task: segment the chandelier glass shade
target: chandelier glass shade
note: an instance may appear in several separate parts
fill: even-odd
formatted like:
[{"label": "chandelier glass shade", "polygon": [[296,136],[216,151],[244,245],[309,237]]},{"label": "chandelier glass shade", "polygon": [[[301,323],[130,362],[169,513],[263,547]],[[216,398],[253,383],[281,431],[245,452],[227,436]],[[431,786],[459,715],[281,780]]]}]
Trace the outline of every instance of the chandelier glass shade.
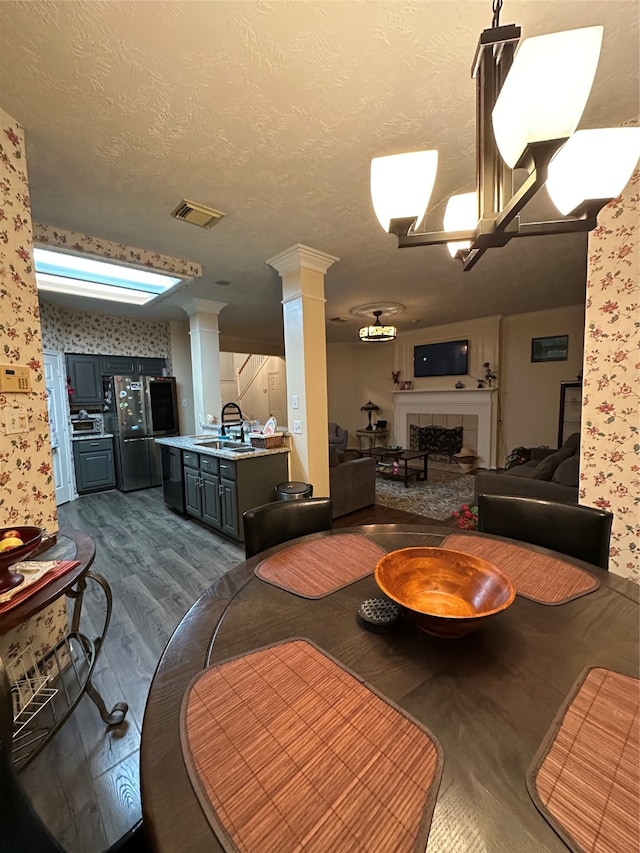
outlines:
[{"label": "chandelier glass shade", "polygon": [[435,180],[438,158],[438,151],[420,151],[374,158],[371,163],[371,190],[373,207],[377,217],[383,228],[388,231],[392,220],[401,217],[411,216],[415,218],[417,223],[421,223],[428,205]]},{"label": "chandelier glass shade", "polygon": [[501,156],[510,168],[514,169],[530,143],[569,138],[575,131],[588,99],[598,63],[603,34],[602,25],[575,30],[550,34],[527,39],[522,42],[492,111],[493,132]]},{"label": "chandelier glass shade", "polygon": [[[399,248],[447,244],[451,255],[463,261],[464,270],[470,270],[488,249],[505,246],[512,238],[592,231],[599,210],[622,191],[640,156],[640,129],[631,127],[576,131],[591,91],[603,39],[603,26],[594,26],[525,39],[516,53],[521,32],[519,26],[498,24],[502,0],[493,0],[493,26],[481,33],[470,73],[476,81],[476,192],[453,196],[447,205],[442,231],[419,232],[434,184],[437,165],[437,150],[374,158],[371,165],[371,192],[375,212],[384,229],[397,236]],[[545,184],[554,203],[564,218],[537,222],[521,219],[521,212]],[[527,171],[517,190],[513,190],[515,169]]]},{"label": "chandelier glass shade", "polygon": [[587,199],[617,197],[622,191],[637,162],[640,145],[640,127],[627,128],[612,128],[577,131],[554,156],[549,165],[546,187],[554,204],[563,215],[567,215],[580,208]]},{"label": "chandelier glass shade", "polygon": [[[478,220],[477,192],[471,192],[452,196],[448,200],[443,220],[444,230],[451,231],[474,228]],[[457,252],[469,250],[472,241],[465,241],[451,242],[447,243],[447,247],[452,257],[456,257]]]},{"label": "chandelier glass shade", "polygon": [[360,328],[359,333],[359,340],[365,342],[385,342],[394,340],[397,335],[397,330],[395,326],[391,325],[383,325],[380,321],[381,310],[372,312],[376,318],[375,324]]}]

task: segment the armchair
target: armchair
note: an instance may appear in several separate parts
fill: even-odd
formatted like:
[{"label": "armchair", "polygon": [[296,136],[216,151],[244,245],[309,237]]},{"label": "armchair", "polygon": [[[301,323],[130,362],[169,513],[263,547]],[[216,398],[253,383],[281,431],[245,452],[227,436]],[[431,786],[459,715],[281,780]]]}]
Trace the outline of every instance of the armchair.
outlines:
[{"label": "armchair", "polygon": [[348,435],[348,430],[341,428],[336,422],[329,422],[328,427],[329,446],[334,448],[338,451],[343,451],[347,449]]}]

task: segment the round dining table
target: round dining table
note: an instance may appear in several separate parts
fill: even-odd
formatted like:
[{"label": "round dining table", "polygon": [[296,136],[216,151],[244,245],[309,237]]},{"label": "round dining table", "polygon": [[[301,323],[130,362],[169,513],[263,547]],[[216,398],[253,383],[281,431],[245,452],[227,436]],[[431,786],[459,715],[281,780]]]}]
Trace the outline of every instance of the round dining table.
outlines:
[{"label": "round dining table", "polygon": [[[565,561],[595,577],[600,584],[594,591],[553,607],[517,595],[513,604],[466,637],[444,639],[426,634],[405,618],[385,634],[362,629],[355,616],[361,601],[381,595],[372,573],[322,598],[304,598],[257,578],[255,570],[265,558],[292,546],[288,541],[238,565],[215,582],[193,605],[176,628],[161,657],[151,685],[143,722],[141,749],[141,792],[145,830],[152,848],[165,853],[200,853],[225,850],[199,804],[186,767],[181,742],[181,707],[191,680],[209,666],[293,638],[305,638],[435,735],[442,749],[443,769],[426,848],[429,853],[531,853],[568,850],[564,842],[537,809],[527,790],[526,773],[558,710],[585,667],[603,667],[632,676],[638,676],[639,588],[633,582],[571,558],[523,543],[520,547]],[[429,525],[373,525],[332,530],[295,540],[296,544],[348,534],[365,537],[386,552],[413,546],[438,547],[453,533],[477,538],[476,533]],[[268,843],[260,846],[260,853],[271,849]]]}]

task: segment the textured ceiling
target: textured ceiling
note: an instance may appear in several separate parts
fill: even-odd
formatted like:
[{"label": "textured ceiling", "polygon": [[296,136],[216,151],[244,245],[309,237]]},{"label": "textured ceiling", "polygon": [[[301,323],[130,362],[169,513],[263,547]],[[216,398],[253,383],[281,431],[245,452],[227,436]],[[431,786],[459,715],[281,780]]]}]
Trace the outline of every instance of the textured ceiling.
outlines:
[{"label": "textured ceiling", "polygon": [[[252,2],[248,0],[205,2],[0,2],[0,105],[25,127],[33,216],[36,221],[202,263],[204,277],[153,308],[122,308],[129,316],[185,319],[179,301],[195,296],[229,303],[219,318],[224,336],[278,341],[282,338],[281,280],[265,260],[298,242],[339,257],[326,276],[327,318],[344,317],[346,323],[327,323],[328,341],[355,341],[360,320],[348,312],[353,306],[376,302],[403,302],[408,310],[394,319],[400,330],[496,314],[508,314],[578,303],[584,298],[586,235],[521,239],[486,254],[472,271],[464,274],[442,246],[398,251],[394,238],[382,232],[372,211],[368,186],[370,157],[418,148],[437,147],[441,158],[426,227],[439,231],[447,196],[474,188],[475,87],[468,74],[480,31],[491,24],[491,2],[424,1],[420,2]],[[521,24],[524,37],[603,22],[605,29],[601,61],[580,127],[618,125],[637,117],[639,100],[639,5],[635,0],[505,1],[501,22]],[[213,230],[202,230],[168,216],[183,197],[209,205],[227,214]],[[116,308],[91,301],[74,307],[114,314]],[[230,279],[230,288],[215,284]]]}]

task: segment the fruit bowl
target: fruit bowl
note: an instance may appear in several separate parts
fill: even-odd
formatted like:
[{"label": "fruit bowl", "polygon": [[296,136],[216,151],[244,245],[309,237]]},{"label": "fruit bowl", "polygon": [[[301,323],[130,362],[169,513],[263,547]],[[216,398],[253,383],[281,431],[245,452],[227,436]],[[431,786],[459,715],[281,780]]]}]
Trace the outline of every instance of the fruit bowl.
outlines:
[{"label": "fruit bowl", "polygon": [[0,592],[5,592],[15,587],[23,581],[23,575],[11,571],[10,566],[27,558],[36,550],[42,539],[44,532],[42,528],[33,526],[13,526],[0,529],[0,542],[6,537],[9,532],[15,531],[24,544],[0,552]]},{"label": "fruit bowl", "polygon": [[441,637],[459,637],[474,631],[488,619],[504,610],[513,603],[516,592],[511,580],[494,565],[480,558],[455,551],[440,548],[410,547],[391,552],[380,559],[375,568],[375,579],[382,592],[399,605],[402,612],[422,630],[431,635]]}]

